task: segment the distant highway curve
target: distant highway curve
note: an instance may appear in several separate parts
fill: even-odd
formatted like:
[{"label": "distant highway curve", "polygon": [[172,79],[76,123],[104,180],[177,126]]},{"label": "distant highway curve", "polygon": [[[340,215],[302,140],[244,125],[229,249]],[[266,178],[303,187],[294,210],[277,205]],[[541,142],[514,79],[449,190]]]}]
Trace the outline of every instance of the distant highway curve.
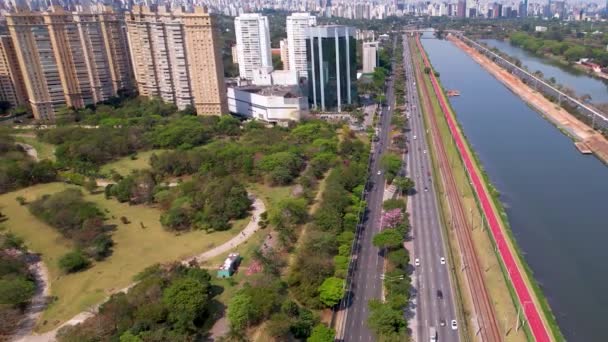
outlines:
[{"label": "distant highway curve", "polygon": [[[492,207],[490,198],[482,182],[481,178],[473,164],[472,159],[454,120],[445,101],[445,97],[441,96],[442,90],[437,81],[435,75],[431,71],[430,75],[434,90],[438,97],[443,112],[446,118],[451,133],[454,138],[458,149],[464,161],[466,169],[471,179],[473,186],[482,206],[483,211],[489,225],[500,255],[519,300],[528,321],[529,326],[536,341],[540,342],[551,341],[547,330],[539,312],[534,302],[520,270],[508,245],[504,235],[501,229],[495,212]],[[426,67],[431,67],[430,63],[425,51],[421,45],[419,35],[416,40]]]}]

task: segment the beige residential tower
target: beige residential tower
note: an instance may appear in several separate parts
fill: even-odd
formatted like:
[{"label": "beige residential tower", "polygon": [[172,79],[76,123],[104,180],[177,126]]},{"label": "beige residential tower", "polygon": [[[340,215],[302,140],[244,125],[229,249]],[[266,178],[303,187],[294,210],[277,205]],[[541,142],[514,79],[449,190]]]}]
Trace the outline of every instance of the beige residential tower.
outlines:
[{"label": "beige residential tower", "polygon": [[228,112],[219,34],[214,18],[203,7],[196,7],[193,13],[185,13],[180,10],[170,12],[161,7],[156,11],[152,11],[147,7],[135,6],[126,19],[133,66],[137,85],[140,95],[161,98],[167,102],[175,103],[180,110],[193,105],[198,115],[220,115]]},{"label": "beige residential tower", "polygon": [[124,90],[129,90],[132,86],[132,77],[123,20],[109,8],[100,8],[96,14],[88,11],[68,12],[57,6],[52,6],[48,12],[31,12],[23,8],[14,13],[7,14],[7,24],[23,76],[29,102],[35,117],[41,120],[53,121],[59,108],[64,106],[78,108],[104,101]]}]

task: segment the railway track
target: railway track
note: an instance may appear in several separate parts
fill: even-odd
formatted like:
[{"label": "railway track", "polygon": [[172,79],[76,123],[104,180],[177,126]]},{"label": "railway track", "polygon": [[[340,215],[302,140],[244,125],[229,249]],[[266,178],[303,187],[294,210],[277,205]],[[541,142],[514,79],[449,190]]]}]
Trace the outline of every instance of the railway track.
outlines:
[{"label": "railway track", "polygon": [[[480,337],[482,341],[503,341],[492,304],[488,294],[472,240],[471,233],[471,225],[467,222],[463,204],[450,166],[448,157],[441,139],[435,111],[430,100],[430,95],[428,89],[425,85],[424,77],[419,62],[414,59],[416,78],[422,91],[422,102],[430,124],[429,130],[434,143],[439,170],[439,174],[443,182],[451,215],[451,225],[454,230],[461,250],[465,274],[475,312],[475,335]],[[423,51],[418,39],[416,39],[416,46],[419,51]],[[431,67],[427,59],[423,58],[426,66]]]}]

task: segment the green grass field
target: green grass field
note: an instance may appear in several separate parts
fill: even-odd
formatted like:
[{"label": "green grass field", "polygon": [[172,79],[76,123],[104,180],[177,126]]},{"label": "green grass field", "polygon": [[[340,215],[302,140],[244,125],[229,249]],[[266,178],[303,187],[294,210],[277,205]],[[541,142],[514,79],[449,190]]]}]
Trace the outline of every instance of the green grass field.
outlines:
[{"label": "green grass field", "polygon": [[54,150],[55,152],[55,146],[41,141],[33,135],[20,134],[14,136],[16,141],[24,143],[32,146],[37,151],[39,160],[48,159],[54,161],[55,157]]},{"label": "green grass field", "polygon": [[124,176],[128,175],[132,171],[138,169],[145,169],[150,168],[149,162],[151,155],[155,153],[159,154],[167,150],[159,149],[156,149],[137,153],[136,159],[132,159],[128,156],[106,164],[102,166],[100,170],[102,174],[109,174],[112,169]]},{"label": "green grass field", "polygon": [[[249,218],[237,221],[231,230],[223,232],[207,233],[200,231],[189,232],[178,236],[164,230],[159,222],[160,210],[145,206],[132,206],[112,200],[106,200],[102,194],[91,195],[85,192],[87,200],[97,203],[99,207],[107,211],[108,224],[116,224],[117,228],[112,236],[115,243],[112,255],[105,260],[94,264],[91,268],[79,273],[68,275],[62,274],[57,265],[57,260],[72,248],[72,243],[64,238],[54,229],[32,216],[26,206],[20,206],[15,199],[19,195],[30,201],[43,195],[63,190],[72,186],[61,183],[51,183],[31,187],[17,191],[0,195],[0,209],[9,219],[4,224],[8,229],[24,239],[28,248],[41,254],[43,260],[49,269],[51,281],[51,293],[58,299],[46,309],[36,331],[48,331],[82,311],[103,301],[108,295],[129,285],[133,276],[145,268],[156,263],[168,262],[203,252],[226,241],[243,229]],[[261,196],[274,197],[273,193],[285,192],[279,188]],[[128,226],[120,222],[121,215],[127,217],[131,222]],[[141,229],[140,221],[146,227]]]}]

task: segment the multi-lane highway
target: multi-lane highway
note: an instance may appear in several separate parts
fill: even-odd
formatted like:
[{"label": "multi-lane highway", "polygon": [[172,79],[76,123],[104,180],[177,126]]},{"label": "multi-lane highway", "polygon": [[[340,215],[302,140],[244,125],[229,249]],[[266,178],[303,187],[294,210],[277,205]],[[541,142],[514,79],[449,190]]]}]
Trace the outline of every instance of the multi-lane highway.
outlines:
[{"label": "multi-lane highway", "polygon": [[355,254],[354,271],[350,285],[350,290],[347,295],[343,336],[343,341],[370,342],[377,340],[367,326],[367,320],[369,315],[368,302],[372,299],[380,299],[382,295],[382,288],[383,258],[380,254],[380,250],[372,244],[373,236],[380,231],[380,226],[385,180],[383,174],[377,175],[380,169],[380,156],[389,144],[389,133],[394,100],[394,82],[392,78],[387,82],[386,99],[387,106],[383,107],[378,125],[379,140],[374,143],[371,166],[369,171],[370,177],[368,182],[367,205],[367,213],[363,223],[363,228],[355,245]]},{"label": "multi-lane highway", "polygon": [[427,140],[427,132],[424,126],[418,93],[416,87],[414,70],[407,38],[403,38],[404,67],[406,78],[406,106],[409,117],[409,152],[407,158],[407,172],[409,177],[413,179],[416,185],[416,192],[409,198],[410,204],[410,218],[414,248],[412,259],[415,269],[413,276],[413,285],[417,293],[414,299],[416,303],[416,325],[409,327],[414,331],[418,341],[429,341],[431,326],[436,329],[439,341],[459,341],[458,322],[456,330],[452,328],[452,320],[457,320],[455,312],[454,293],[449,273],[452,266],[445,249],[445,239],[439,214],[437,198],[431,175],[432,169]]}]

